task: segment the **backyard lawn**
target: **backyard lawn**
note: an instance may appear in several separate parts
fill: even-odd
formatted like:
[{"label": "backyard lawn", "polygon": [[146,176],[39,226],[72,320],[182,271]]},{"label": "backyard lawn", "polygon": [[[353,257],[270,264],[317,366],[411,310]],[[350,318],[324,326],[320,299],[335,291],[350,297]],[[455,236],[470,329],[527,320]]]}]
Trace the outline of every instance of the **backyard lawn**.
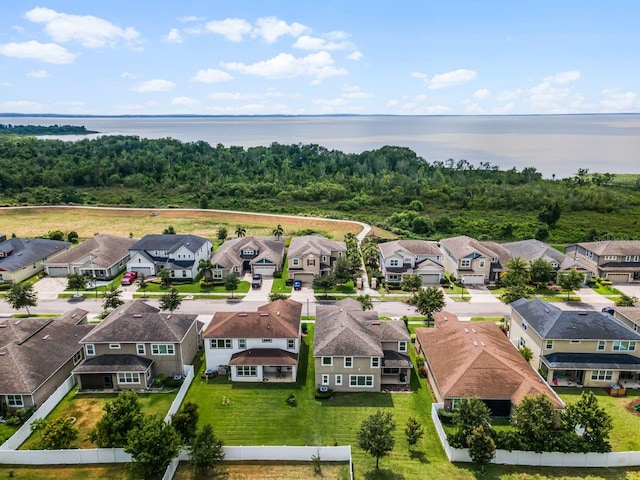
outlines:
[{"label": "backyard lawn", "polygon": [[[218,284],[211,287],[201,287],[199,282],[181,284],[177,283],[168,287],[155,282],[147,282],[148,286],[144,292],[145,293],[168,293],[173,286],[179,293],[225,293],[231,295],[230,291],[226,290],[224,284]],[[234,293],[247,293],[250,288],[250,283],[246,281],[239,281],[238,288],[234,289]],[[139,288],[137,292],[142,292]]]},{"label": "backyard lawn", "polygon": [[[72,389],[49,415],[47,419],[74,417],[77,418],[75,424],[78,428],[80,433],[79,438],[73,443],[72,448],[95,448],[94,444],[88,439],[88,433],[95,425],[102,416],[105,402],[115,399],[117,394],[76,394],[76,389]],[[175,397],[175,392],[171,393],[152,393],[139,395],[142,411],[146,414],[153,414],[163,418],[168,411]],[[39,448],[37,435],[32,434],[19,449],[25,450]]]}]

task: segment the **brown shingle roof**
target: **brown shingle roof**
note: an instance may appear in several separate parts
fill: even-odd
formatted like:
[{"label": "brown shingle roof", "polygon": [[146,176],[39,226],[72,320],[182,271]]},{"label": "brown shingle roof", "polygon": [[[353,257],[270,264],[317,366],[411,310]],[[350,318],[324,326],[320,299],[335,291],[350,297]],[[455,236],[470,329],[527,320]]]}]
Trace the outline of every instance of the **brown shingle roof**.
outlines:
[{"label": "brown shingle roof", "polygon": [[445,398],[477,397],[483,399],[509,399],[516,405],[527,395],[543,393],[549,397],[555,408],[563,408],[564,404],[554,392],[515,348],[494,322],[480,322],[468,323],[460,322],[456,316],[448,312],[440,312],[435,315],[437,327],[432,329],[420,328],[416,330],[417,339],[423,350],[428,367],[432,373],[438,389]]},{"label": "brown shingle roof", "polygon": [[496,256],[494,252],[481,244],[477,240],[467,236],[456,236],[458,237],[445,238],[440,241],[442,247],[446,249],[454,258],[458,260],[477,253],[489,258]]},{"label": "brown shingle roof", "polygon": [[609,240],[607,241],[578,243],[579,246],[591,251],[599,256],[604,255],[640,255],[640,240]]},{"label": "brown shingle roof", "polygon": [[233,354],[229,362],[229,365],[256,365],[279,366],[289,366],[298,364],[298,357],[296,354],[279,349],[251,349]]},{"label": "brown shingle roof", "polygon": [[407,253],[414,255],[428,255],[437,256],[441,255],[441,252],[435,243],[421,240],[397,240],[388,242],[380,243],[378,246],[384,257],[388,257],[399,251],[404,251]]},{"label": "brown shingle roof", "polygon": [[338,251],[346,252],[346,246],[345,242],[334,241],[320,236],[313,235],[293,237],[288,250],[288,257],[290,258],[303,256],[312,253],[318,255],[328,255],[333,251]]},{"label": "brown shingle roof", "polygon": [[77,262],[90,255],[94,258],[90,261],[87,261],[87,264],[91,263],[96,266],[107,268],[128,256],[130,247],[135,244],[137,240],[135,239],[104,234],[99,234],[83,242],[77,246],[56,256],[53,260],[44,263],[47,265],[52,265],[67,264]]},{"label": "brown shingle roof", "polygon": [[251,264],[263,259],[267,259],[271,261],[278,267],[282,264],[284,253],[284,243],[266,238],[247,236],[249,237],[240,237],[225,241],[211,257],[211,263],[214,265],[220,265],[227,269],[231,269],[235,266],[242,266],[243,260],[240,255],[240,250],[247,248],[259,251],[259,255],[251,260]]},{"label": "brown shingle roof", "polygon": [[297,338],[299,332],[302,308],[302,304],[290,299],[285,300],[278,300],[259,307],[257,312],[216,312],[204,334],[204,338]]}]

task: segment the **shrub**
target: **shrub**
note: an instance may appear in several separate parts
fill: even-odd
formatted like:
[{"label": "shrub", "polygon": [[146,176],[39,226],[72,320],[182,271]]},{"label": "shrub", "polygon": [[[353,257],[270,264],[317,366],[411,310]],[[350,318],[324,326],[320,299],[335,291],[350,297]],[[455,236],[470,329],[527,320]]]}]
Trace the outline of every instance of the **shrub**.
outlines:
[{"label": "shrub", "polygon": [[293,279],[286,279],[285,284],[287,286],[292,286],[293,284]]},{"label": "shrub", "polygon": [[19,426],[23,424],[35,411],[34,407],[29,407],[31,408],[17,410],[6,420],[6,424],[10,426]]},{"label": "shrub", "polygon": [[276,279],[282,278],[282,271],[276,271],[273,273],[273,277]]},{"label": "shrub", "polygon": [[308,325],[306,323],[302,323],[301,328],[301,330],[303,334],[307,334],[308,330]]},{"label": "shrub", "polygon": [[609,286],[613,285],[613,282],[608,280],[601,280],[599,283],[603,286]]},{"label": "shrub", "polygon": [[422,369],[423,368],[425,364],[425,360],[423,356],[417,355],[416,358],[416,367],[417,365],[418,369]]},{"label": "shrub", "polygon": [[449,284],[449,280],[445,277],[441,278],[439,283],[442,285],[447,285]]},{"label": "shrub", "polygon": [[180,387],[183,382],[183,380],[181,379],[177,380],[172,377],[167,377],[169,378],[166,378],[164,383],[167,388],[176,388]]},{"label": "shrub", "polygon": [[442,423],[443,424],[448,425],[452,425],[453,423],[453,414],[454,413],[445,411],[442,407],[438,411],[438,416]]},{"label": "shrub", "polygon": [[331,398],[333,394],[333,390],[329,389],[325,391],[320,391],[320,389],[316,389],[315,394],[315,398],[319,400]]},{"label": "shrub", "polygon": [[213,287],[214,283],[213,281],[210,282],[203,279],[201,280],[200,280],[199,284],[201,288],[208,288]]},{"label": "shrub", "polygon": [[291,393],[286,400],[286,403],[291,406],[297,406],[297,401],[294,394],[292,393]]}]

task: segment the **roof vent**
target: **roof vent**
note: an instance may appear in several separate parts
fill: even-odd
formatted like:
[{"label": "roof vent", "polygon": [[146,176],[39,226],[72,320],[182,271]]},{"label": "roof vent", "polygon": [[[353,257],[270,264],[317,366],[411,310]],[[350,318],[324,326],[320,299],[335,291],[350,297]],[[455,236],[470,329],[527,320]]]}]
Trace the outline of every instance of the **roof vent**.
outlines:
[{"label": "roof vent", "polygon": [[6,328],[7,326],[7,324],[0,324],[0,328]]},{"label": "roof vent", "polygon": [[170,319],[171,318],[171,314],[169,314],[168,316],[167,314],[167,319]]},{"label": "roof vent", "polygon": [[476,328],[472,328],[472,331],[474,334],[477,333],[475,329]]},{"label": "roof vent", "polygon": [[280,316],[280,311],[277,311],[276,314],[278,316]]},{"label": "roof vent", "polygon": [[545,307],[544,310],[546,313],[549,313],[549,309]]},{"label": "roof vent", "polygon": [[480,342],[483,347],[486,347],[486,344],[482,341]]},{"label": "roof vent", "polygon": [[465,329],[464,327],[465,333],[469,333],[469,331],[466,327]]},{"label": "roof vent", "polygon": [[238,316],[241,317],[246,317],[247,315],[247,313],[243,312],[238,313]]},{"label": "roof vent", "polygon": [[43,340],[46,340],[50,338],[50,335],[45,335],[43,338]]},{"label": "roof vent", "polygon": [[578,312],[578,315],[583,316],[587,316],[587,312]]},{"label": "roof vent", "polygon": [[7,352],[5,351],[0,351],[0,356],[5,356]]},{"label": "roof vent", "polygon": [[478,342],[474,340],[473,342],[474,346],[478,347],[476,346],[478,346]]},{"label": "roof vent", "polygon": [[373,320],[372,325],[379,325],[382,324],[378,321],[374,321]]},{"label": "roof vent", "polygon": [[73,313],[71,316],[71,318],[75,318],[76,317],[76,313]]},{"label": "roof vent", "polygon": [[19,325],[21,322],[21,320],[17,320],[14,324],[15,325]]},{"label": "roof vent", "polygon": [[261,312],[260,315],[262,317],[268,317],[269,315],[269,313]]},{"label": "roof vent", "polygon": [[143,316],[140,314],[133,314],[133,318],[140,318]]}]

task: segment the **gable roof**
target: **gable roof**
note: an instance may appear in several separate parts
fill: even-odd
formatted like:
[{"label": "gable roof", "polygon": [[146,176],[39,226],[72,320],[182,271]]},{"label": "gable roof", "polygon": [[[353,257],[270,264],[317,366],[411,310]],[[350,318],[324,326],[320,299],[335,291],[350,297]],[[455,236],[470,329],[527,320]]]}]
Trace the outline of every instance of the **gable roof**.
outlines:
[{"label": "gable roof", "polygon": [[457,260],[470,257],[477,258],[478,254],[488,258],[491,258],[497,256],[493,251],[483,245],[475,239],[464,235],[460,236],[441,239],[440,244],[445,250]]},{"label": "gable roof", "polygon": [[95,327],[86,323],[87,311],[77,308],[57,318],[3,319],[0,323],[0,394],[17,394],[30,395],[74,356],[82,347],[78,341]]},{"label": "gable roof", "polygon": [[150,234],[145,236],[130,247],[130,250],[165,250],[172,253],[183,247],[194,253],[204,245],[208,240],[205,238],[189,234]]},{"label": "gable roof", "polygon": [[8,271],[10,272],[22,269],[24,267],[41,260],[58,252],[62,252],[70,246],[70,242],[37,238],[32,239],[10,238],[0,244],[0,251],[7,253],[12,252],[8,256],[0,259],[0,270]]},{"label": "gable roof", "polygon": [[45,262],[46,265],[57,264],[69,264],[91,257],[86,263],[90,263],[96,266],[108,268],[129,255],[129,249],[138,241],[135,239],[104,234],[99,234],[83,242],[77,246],[56,256],[54,260]]},{"label": "gable roof", "polygon": [[606,241],[577,243],[578,246],[590,251],[599,256],[604,255],[620,255],[624,256],[631,255],[640,255],[640,240],[608,240]]},{"label": "gable roof", "polygon": [[441,256],[442,253],[435,242],[431,242],[419,240],[397,240],[378,244],[378,247],[384,257],[388,257],[397,252],[403,252],[411,256]]},{"label": "gable roof", "polygon": [[268,304],[260,306],[256,312],[216,312],[204,333],[203,338],[297,338],[300,330],[302,304],[290,299],[285,300],[277,300]]},{"label": "gable roof", "polygon": [[438,389],[445,398],[477,397],[483,399],[510,400],[517,405],[525,396],[543,393],[549,398],[556,408],[564,408],[564,403],[515,348],[504,334],[494,322],[481,322],[465,323],[449,312],[440,312],[435,314],[436,328],[416,328],[416,335],[424,353],[426,362]]},{"label": "gable roof", "polygon": [[346,246],[345,242],[339,242],[315,235],[306,235],[308,236],[293,237],[288,248],[288,258],[299,257],[311,254],[320,255],[328,255],[333,251],[346,252]]},{"label": "gable roof", "polygon": [[180,343],[196,321],[197,315],[187,314],[169,314],[163,313],[157,308],[147,304],[139,299],[129,303],[125,303],[114,310],[91,332],[81,340],[81,344],[102,343],[122,343],[151,342]]},{"label": "gable roof", "polygon": [[584,268],[581,264],[570,257],[541,241],[533,239],[505,243],[501,245],[510,252],[513,257],[519,257],[530,262],[540,258],[551,263],[555,263],[559,265],[560,269],[564,270],[574,268]]},{"label": "gable roof", "polygon": [[640,306],[625,307],[619,306],[614,306],[614,311],[625,318],[634,323],[640,324]]},{"label": "gable roof", "polygon": [[571,310],[562,310],[551,304],[538,299],[527,300],[523,298],[509,304],[543,339],[556,340],[633,340],[640,341],[640,335],[629,328],[616,318],[598,311],[588,310],[583,311]]},{"label": "gable roof", "polygon": [[382,321],[378,320],[378,313],[374,311],[363,311],[360,303],[352,299],[338,301],[335,305],[317,305],[316,310],[316,318],[314,340],[314,356],[384,356],[382,341],[410,341],[410,336],[403,322],[398,320]]},{"label": "gable roof", "polygon": [[278,266],[281,265],[284,254],[284,243],[270,239],[265,238],[248,236],[249,237],[240,237],[225,241],[211,257],[211,263],[214,265],[219,265],[227,269],[242,265],[243,259],[240,255],[240,250],[246,249],[250,249],[259,251],[259,255],[251,259],[252,264],[264,259],[268,259]]}]

